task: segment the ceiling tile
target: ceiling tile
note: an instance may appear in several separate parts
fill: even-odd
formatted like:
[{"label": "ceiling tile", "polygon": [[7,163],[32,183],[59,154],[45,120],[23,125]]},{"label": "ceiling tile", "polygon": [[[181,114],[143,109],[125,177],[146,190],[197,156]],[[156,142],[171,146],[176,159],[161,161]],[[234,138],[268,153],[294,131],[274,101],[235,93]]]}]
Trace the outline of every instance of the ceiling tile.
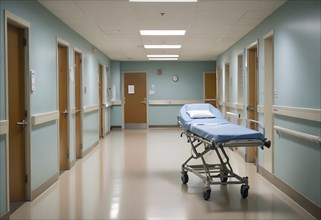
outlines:
[{"label": "ceiling tile", "polygon": [[[279,7],[286,1],[282,0],[219,0],[215,1],[207,0],[200,0],[196,3],[133,3],[126,0],[65,0],[61,1],[45,0],[38,1],[56,16],[102,51],[113,60],[147,60],[146,55],[147,51],[143,48],[143,44],[181,44],[182,48],[171,52],[180,52],[180,60],[213,60],[221,53],[236,42]],[[187,29],[186,36],[140,36],[139,30],[144,29],[161,29],[165,30],[180,29]],[[165,53],[167,51],[157,50],[155,52]]]}]

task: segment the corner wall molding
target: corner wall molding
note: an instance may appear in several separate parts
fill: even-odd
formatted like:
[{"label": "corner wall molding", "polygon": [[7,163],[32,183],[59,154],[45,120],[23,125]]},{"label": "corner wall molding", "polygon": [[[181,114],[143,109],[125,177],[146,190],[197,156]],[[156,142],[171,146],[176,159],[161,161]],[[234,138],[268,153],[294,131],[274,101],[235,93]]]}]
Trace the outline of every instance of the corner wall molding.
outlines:
[{"label": "corner wall molding", "polygon": [[8,120],[1,120],[0,123],[0,135],[3,135],[8,133],[9,125],[9,124]]},{"label": "corner wall molding", "polygon": [[304,108],[292,107],[285,106],[273,105],[273,113],[277,115],[282,115],[297,118],[315,121],[321,122],[321,109]]},{"label": "corner wall molding", "polygon": [[53,111],[51,112],[42,113],[38,114],[35,114],[31,116],[32,125],[37,125],[52,121],[60,119],[59,118],[59,111]]}]

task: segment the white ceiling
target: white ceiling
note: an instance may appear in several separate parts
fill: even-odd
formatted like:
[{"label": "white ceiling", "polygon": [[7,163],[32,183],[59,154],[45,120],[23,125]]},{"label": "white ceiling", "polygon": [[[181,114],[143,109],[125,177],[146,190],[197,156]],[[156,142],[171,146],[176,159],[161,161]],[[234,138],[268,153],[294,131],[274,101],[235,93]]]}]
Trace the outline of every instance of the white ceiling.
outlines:
[{"label": "white ceiling", "polygon": [[[179,54],[179,60],[184,61],[192,61],[215,60],[217,56],[227,49],[241,38],[262,21],[285,2],[284,0],[200,0],[196,3],[134,3],[126,0],[40,0],[38,1],[69,26],[102,51],[113,60],[126,61],[142,61],[147,60],[147,54]],[[140,36],[139,30],[145,30],[148,29],[162,29],[160,30],[182,29],[186,30],[186,36]],[[179,49],[162,50],[158,49],[144,49],[143,44],[181,44],[183,48]],[[165,13],[162,17],[161,13]]]}]

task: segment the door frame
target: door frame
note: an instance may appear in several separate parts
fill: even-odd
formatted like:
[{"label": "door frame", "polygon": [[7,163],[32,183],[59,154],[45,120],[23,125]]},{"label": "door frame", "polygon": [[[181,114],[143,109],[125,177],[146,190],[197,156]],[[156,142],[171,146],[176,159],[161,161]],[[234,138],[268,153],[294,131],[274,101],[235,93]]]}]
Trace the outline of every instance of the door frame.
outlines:
[{"label": "door frame", "polygon": [[110,66],[106,65],[104,65],[104,70],[105,72],[104,77],[105,75],[104,83],[105,87],[104,87],[106,92],[104,93],[105,97],[105,103],[107,103],[105,114],[105,122],[104,120],[105,126],[105,135],[107,135],[110,130],[111,125],[110,120],[110,108],[109,106],[111,90],[110,85]]},{"label": "door frame", "polygon": [[[246,78],[247,82],[246,93],[246,104],[245,106],[246,118],[249,119],[249,113],[247,109],[249,105],[249,101],[250,97],[249,98],[250,88],[250,84],[249,63],[249,50],[255,46],[256,46],[256,61],[254,62],[257,62],[256,69],[256,93],[256,118],[253,120],[257,120],[257,108],[259,91],[258,90],[258,86],[259,66],[258,60],[259,50],[259,42],[260,41],[256,40],[250,44],[246,47],[246,74],[247,74]],[[256,148],[254,150],[246,146],[245,158],[246,162],[250,162],[251,158],[247,158],[249,157],[246,155],[250,154],[251,151],[255,150],[254,157],[254,162],[258,167],[258,152]]]},{"label": "door frame", "polygon": [[[25,52],[24,58],[25,58],[25,82],[25,109],[27,110],[27,114],[26,118],[28,123],[26,126],[25,137],[25,174],[27,175],[26,192],[26,200],[32,201],[31,188],[31,154],[30,150],[31,142],[31,125],[30,102],[30,63],[29,59],[30,31],[31,26],[29,22],[17,16],[11,12],[5,9],[4,27],[5,26],[4,36],[5,60],[4,64],[5,66],[5,76],[6,96],[5,94],[6,102],[6,117],[9,122],[9,114],[8,77],[8,50],[7,27],[8,23],[12,24],[20,28],[24,29],[25,37],[26,41]],[[9,129],[6,135],[6,167],[7,189],[7,211],[10,212],[10,198],[9,163]]]},{"label": "door frame", "polygon": [[[243,50],[238,53],[237,54],[237,60],[236,58],[237,64],[237,82],[238,80],[237,87],[238,94],[237,97],[237,103],[242,105],[243,107],[244,105],[244,83],[245,79],[244,72],[245,74],[244,67],[244,60],[245,55]],[[240,65],[239,58],[242,57],[241,68],[240,68]],[[240,70],[241,69],[241,75],[239,70]],[[240,96],[239,92],[240,93],[241,91],[241,96]],[[241,83],[238,82],[242,81],[241,82]]]},{"label": "door frame", "polygon": [[[84,57],[83,53],[79,48],[75,47],[74,46],[74,50],[73,54],[78,53],[80,54],[81,64],[80,73],[79,77],[80,77],[80,113],[80,146],[81,144],[80,153],[80,158],[82,158],[83,152],[82,154],[83,138],[83,112],[84,114],[83,107],[83,64],[84,66],[83,57]],[[76,106],[75,106],[72,113],[76,116],[76,110],[77,112]],[[76,160],[77,158],[77,149],[75,149],[76,155]],[[74,80],[75,78],[75,72],[74,74]],[[75,95],[76,97],[76,94]],[[75,123],[76,125],[76,122]]]},{"label": "door frame", "polygon": [[[57,95],[57,101],[56,105],[58,109],[57,110],[59,113],[59,118],[60,118],[59,103],[59,69],[58,58],[59,60],[58,51],[58,47],[59,45],[63,46],[67,48],[67,109],[69,113],[68,112],[67,118],[68,116],[67,130],[68,134],[67,135],[67,149],[69,156],[70,154],[70,135],[69,137],[70,131],[70,101],[69,103],[70,97],[70,90],[69,92],[70,86],[70,43],[57,36],[56,45],[56,68],[57,72],[56,73],[57,83],[56,87]],[[58,141],[57,139],[58,147],[58,155],[57,163],[60,173],[60,131],[59,133],[60,126],[59,128],[60,123],[60,119],[58,121],[57,131]],[[70,157],[68,157],[68,167],[70,170],[71,164]]]},{"label": "door frame", "polygon": [[[274,31],[272,30],[263,36],[264,46],[264,92],[265,96],[264,99],[264,118],[265,134],[267,138],[271,141],[272,146],[274,145],[274,115],[272,109],[274,102],[275,95],[274,94],[274,77],[275,73],[274,69],[275,63],[275,57],[274,53],[275,49],[274,36]],[[273,147],[267,151],[263,151],[263,167],[271,173],[274,173],[274,149]]]},{"label": "door frame", "polygon": [[[230,71],[231,73],[230,68],[231,68],[230,65],[231,62],[229,60],[224,63],[224,92],[223,90],[224,98],[224,104],[229,103],[231,102],[230,97],[230,87],[231,89],[230,80]],[[226,113],[224,112],[223,114],[225,115]],[[228,68],[228,72],[227,70]],[[228,77],[227,75],[228,73]]]},{"label": "door frame", "polygon": [[[99,122],[98,124],[99,128],[98,132],[99,134],[99,138],[103,138],[105,135],[105,113],[104,115],[105,110],[104,106],[105,102],[105,92],[104,94],[105,88],[105,82],[104,84],[105,79],[104,74],[105,76],[105,65],[100,63],[98,63],[98,84],[102,85],[101,86],[101,98],[100,95],[100,90],[98,85],[98,102],[99,110],[98,108]],[[101,73],[101,77],[100,75]],[[101,100],[101,104],[100,102]],[[101,130],[102,128],[102,132]]]},{"label": "door frame", "polygon": [[146,75],[146,102],[147,100],[146,109],[146,126],[148,129],[149,125],[149,112],[148,95],[148,76],[147,71],[125,71],[127,72],[122,72],[121,76],[122,94],[121,108],[122,110],[122,123],[121,128],[124,129],[125,127],[125,102],[124,104],[125,98],[125,79],[125,74],[136,73],[145,73]]}]

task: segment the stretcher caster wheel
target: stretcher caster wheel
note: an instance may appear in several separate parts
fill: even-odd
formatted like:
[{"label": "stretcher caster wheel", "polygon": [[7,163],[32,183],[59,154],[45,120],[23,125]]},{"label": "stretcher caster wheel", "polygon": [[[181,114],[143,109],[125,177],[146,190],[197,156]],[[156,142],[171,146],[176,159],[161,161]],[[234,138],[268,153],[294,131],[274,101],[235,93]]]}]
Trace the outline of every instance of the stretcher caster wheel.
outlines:
[{"label": "stretcher caster wheel", "polygon": [[203,190],[203,196],[204,200],[209,200],[211,193],[211,188],[209,187],[204,187]]},{"label": "stretcher caster wheel", "polygon": [[187,172],[182,172],[181,179],[182,183],[185,184],[189,181],[189,178]]},{"label": "stretcher caster wheel", "polygon": [[228,173],[224,172],[221,172],[220,175],[220,179],[222,183],[223,183],[227,182],[228,178]]},{"label": "stretcher caster wheel", "polygon": [[248,196],[248,192],[250,187],[247,185],[242,185],[241,188],[241,195],[243,198],[247,198]]}]

